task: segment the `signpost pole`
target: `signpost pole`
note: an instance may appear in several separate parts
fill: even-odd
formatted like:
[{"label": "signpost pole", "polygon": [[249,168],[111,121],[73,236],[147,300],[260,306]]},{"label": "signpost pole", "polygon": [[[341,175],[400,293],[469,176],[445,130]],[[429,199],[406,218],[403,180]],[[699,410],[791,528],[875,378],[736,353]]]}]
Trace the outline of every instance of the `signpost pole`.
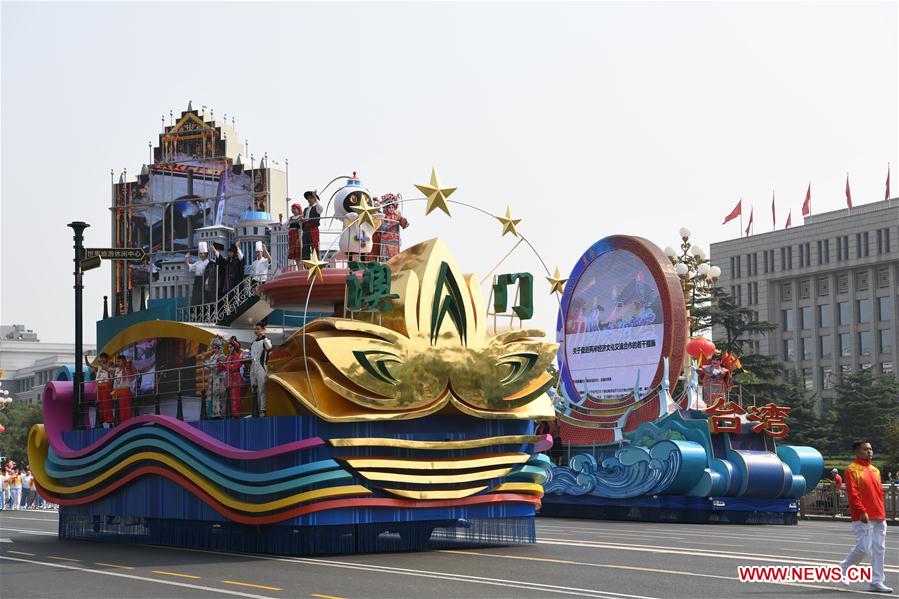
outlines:
[{"label": "signpost pole", "polygon": [[82,366],[83,356],[83,332],[82,309],[83,275],[81,264],[84,252],[83,239],[83,230],[90,226],[87,222],[75,221],[67,225],[74,230],[74,270],[75,282],[74,286],[75,294],[74,310],[75,322],[75,357],[73,391],[73,429],[78,430],[83,427],[83,417],[81,413],[83,401],[83,370]]}]

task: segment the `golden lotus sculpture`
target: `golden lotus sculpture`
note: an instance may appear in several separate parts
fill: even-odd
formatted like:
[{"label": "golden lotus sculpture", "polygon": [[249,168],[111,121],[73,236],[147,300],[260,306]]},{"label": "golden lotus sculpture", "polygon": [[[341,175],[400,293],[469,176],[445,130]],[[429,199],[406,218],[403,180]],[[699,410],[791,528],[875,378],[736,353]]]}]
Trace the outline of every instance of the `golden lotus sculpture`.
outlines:
[{"label": "golden lotus sculpture", "polygon": [[274,353],[270,361],[269,388],[276,414],[311,412],[328,421],[347,421],[418,418],[439,412],[458,412],[484,418],[544,419],[553,417],[551,402],[545,392],[556,382],[547,370],[557,351],[557,344],[535,340],[545,335],[543,331],[532,329],[515,330],[488,337],[486,311],[481,287],[474,275],[462,275],[445,245],[437,238],[408,248],[389,261],[392,272],[390,291],[400,297],[391,301],[392,309],[371,316],[381,323],[335,318],[317,319],[298,331]]}]

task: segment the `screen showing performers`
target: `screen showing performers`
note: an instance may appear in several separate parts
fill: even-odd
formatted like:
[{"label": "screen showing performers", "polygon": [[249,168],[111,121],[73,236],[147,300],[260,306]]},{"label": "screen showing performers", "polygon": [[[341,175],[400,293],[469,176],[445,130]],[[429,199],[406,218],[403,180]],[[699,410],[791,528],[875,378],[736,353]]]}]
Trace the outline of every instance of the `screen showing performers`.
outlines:
[{"label": "screen showing performers", "polygon": [[578,390],[583,390],[598,398],[622,396],[632,391],[639,378],[641,392],[647,390],[657,371],[661,355],[664,330],[662,305],[659,291],[647,266],[635,255],[625,250],[616,249],[597,256],[583,272],[576,283],[565,320],[565,354],[572,381]]}]

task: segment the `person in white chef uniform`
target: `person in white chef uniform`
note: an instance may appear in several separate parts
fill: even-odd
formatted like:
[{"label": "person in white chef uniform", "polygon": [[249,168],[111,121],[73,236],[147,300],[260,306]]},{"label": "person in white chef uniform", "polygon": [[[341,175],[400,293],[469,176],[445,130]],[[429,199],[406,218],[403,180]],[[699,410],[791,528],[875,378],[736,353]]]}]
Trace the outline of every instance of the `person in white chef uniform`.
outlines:
[{"label": "person in white chef uniform", "polygon": [[198,259],[193,263],[190,262],[190,252],[185,253],[184,260],[189,272],[194,273],[194,282],[191,297],[191,306],[201,305],[213,299],[206,300],[204,290],[204,273],[209,263],[207,242],[201,240],[198,244]]},{"label": "person in white chef uniform", "polygon": [[258,283],[264,283],[268,280],[272,262],[272,257],[265,245],[262,241],[255,241],[255,259],[251,265],[251,273],[252,279]]}]

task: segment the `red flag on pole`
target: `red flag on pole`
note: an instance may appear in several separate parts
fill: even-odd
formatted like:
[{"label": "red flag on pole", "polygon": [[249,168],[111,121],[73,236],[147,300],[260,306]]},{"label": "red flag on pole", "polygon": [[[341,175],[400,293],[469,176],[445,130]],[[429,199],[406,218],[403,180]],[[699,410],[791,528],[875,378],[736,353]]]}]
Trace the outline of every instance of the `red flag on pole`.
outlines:
[{"label": "red flag on pole", "polygon": [[747,237],[748,235],[753,223],[753,217],[754,209],[751,209],[751,211],[748,224],[745,230],[745,233]]},{"label": "red flag on pole", "polygon": [[734,208],[725,218],[722,224],[725,224],[730,221],[742,215],[742,211],[741,206],[742,200],[740,200]]},{"label": "red flag on pole", "polygon": [[775,230],[776,228],[776,219],[775,198],[774,191],[772,191],[772,203],[771,207],[772,211],[772,225]]},{"label": "red flag on pole", "polygon": [[885,187],[886,187],[885,192],[885,200],[889,200],[890,196],[890,168],[888,163],[888,173],[887,175]]},{"label": "red flag on pole", "polygon": [[849,181],[849,177],[847,172],[847,174],[845,191],[846,197],[847,205],[850,210],[852,207],[852,202]]},{"label": "red flag on pole", "polygon": [[804,202],[802,206],[802,213],[801,213],[803,217],[810,216],[810,205],[811,197],[810,186],[810,182],[809,184]]},{"label": "red flag on pole", "polygon": [[785,229],[789,229],[791,226],[791,211],[790,211],[785,225]]}]

